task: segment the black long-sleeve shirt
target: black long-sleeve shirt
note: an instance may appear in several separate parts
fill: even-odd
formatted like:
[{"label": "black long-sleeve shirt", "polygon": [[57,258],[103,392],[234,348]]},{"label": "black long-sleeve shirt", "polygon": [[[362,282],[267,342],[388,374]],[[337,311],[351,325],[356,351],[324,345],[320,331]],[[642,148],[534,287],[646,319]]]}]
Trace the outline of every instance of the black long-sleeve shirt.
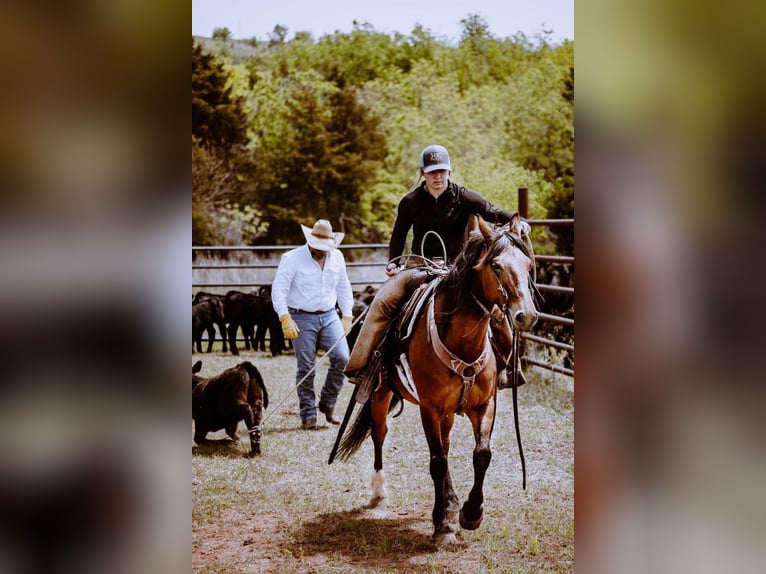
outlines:
[{"label": "black long-sleeve shirt", "polygon": [[425,182],[402,198],[398,206],[397,215],[389,246],[389,260],[402,255],[409,229],[413,228],[412,252],[430,258],[444,256],[440,241],[432,234],[428,234],[421,254],[421,245],[424,237],[428,231],[434,231],[441,237],[445,245],[448,259],[452,259],[458,255],[463,246],[466,226],[470,215],[481,215],[485,220],[494,224],[506,224],[514,214],[499,209],[487,201],[478,193],[450,181],[447,188],[438,198],[434,198],[425,188]]}]

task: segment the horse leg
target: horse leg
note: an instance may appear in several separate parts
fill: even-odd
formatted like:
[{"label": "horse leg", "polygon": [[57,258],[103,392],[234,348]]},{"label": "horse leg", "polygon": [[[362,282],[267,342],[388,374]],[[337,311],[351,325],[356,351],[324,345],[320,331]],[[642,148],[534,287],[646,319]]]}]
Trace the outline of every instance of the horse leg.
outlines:
[{"label": "horse leg", "polygon": [[433,538],[437,544],[451,544],[457,541],[455,536],[456,526],[450,523],[447,517],[448,493],[451,488],[451,479],[449,479],[448,458],[442,440],[443,432],[449,434],[449,417],[443,420],[439,413],[425,408],[421,405],[421,419],[428,443],[430,455],[430,472],[434,485],[435,499],[432,514],[432,519],[434,526]]},{"label": "horse leg", "polygon": [[462,507],[459,516],[460,525],[467,530],[476,530],[480,525],[483,518],[483,485],[485,476],[492,457],[490,443],[494,419],[495,399],[490,397],[489,402],[479,411],[469,414],[472,424],[476,440],[476,444],[473,454],[474,482],[468,497]]},{"label": "horse leg", "polygon": [[372,419],[371,432],[374,448],[374,468],[371,482],[372,492],[369,508],[373,508],[383,510],[387,508],[388,502],[387,482],[383,469],[383,446],[387,432],[387,420],[388,412],[393,393],[386,387],[381,387],[372,394],[371,401],[371,415]]},{"label": "horse leg", "polygon": [[[448,466],[444,483],[445,511],[447,521],[453,524],[457,524],[457,519],[460,506],[460,502],[453,487]],[[455,415],[453,414],[442,420],[441,425],[441,436],[443,448],[445,455],[448,460],[450,445],[450,432],[453,425]]]}]

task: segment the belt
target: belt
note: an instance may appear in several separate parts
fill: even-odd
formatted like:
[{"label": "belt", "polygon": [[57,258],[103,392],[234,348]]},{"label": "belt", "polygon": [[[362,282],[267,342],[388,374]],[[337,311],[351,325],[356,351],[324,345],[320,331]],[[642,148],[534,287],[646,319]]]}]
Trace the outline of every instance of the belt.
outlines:
[{"label": "belt", "polygon": [[317,315],[326,313],[330,311],[331,309],[320,311],[309,311],[300,309],[292,308],[288,308],[289,313],[294,314],[299,313],[312,314]]}]

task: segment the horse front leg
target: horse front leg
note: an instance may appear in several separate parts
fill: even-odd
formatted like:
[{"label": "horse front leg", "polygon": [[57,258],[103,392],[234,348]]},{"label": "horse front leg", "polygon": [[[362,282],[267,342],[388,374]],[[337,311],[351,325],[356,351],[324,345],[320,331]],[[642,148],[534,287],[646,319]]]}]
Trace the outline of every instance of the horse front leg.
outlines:
[{"label": "horse front leg", "polygon": [[[452,483],[448,465],[444,482],[445,512],[446,516],[446,520],[452,524],[457,524],[458,514],[460,507],[460,502],[455,492]],[[455,415],[452,414],[441,421],[441,434],[442,446],[447,460],[449,460],[450,440],[451,429],[454,423]]]},{"label": "horse front leg", "polygon": [[448,466],[448,443],[446,450],[442,439],[443,433],[449,434],[450,428],[448,421],[449,417],[443,420],[438,412],[427,410],[421,405],[421,419],[428,443],[430,455],[430,472],[434,486],[434,504],[432,512],[432,519],[434,526],[433,538],[437,544],[449,544],[456,543],[456,526],[448,520],[448,505],[449,493],[452,489]]},{"label": "horse front leg", "polygon": [[495,399],[490,397],[489,402],[482,408],[469,414],[473,426],[476,444],[473,454],[474,482],[468,497],[462,507],[459,516],[460,525],[467,530],[476,530],[480,525],[483,518],[483,483],[492,457],[490,442],[494,419]]},{"label": "horse front leg", "polygon": [[388,505],[387,481],[383,469],[383,446],[387,433],[387,420],[389,407],[393,394],[388,388],[381,387],[371,395],[371,414],[372,420],[371,435],[374,447],[374,467],[371,481],[372,493],[369,508],[385,510]]}]

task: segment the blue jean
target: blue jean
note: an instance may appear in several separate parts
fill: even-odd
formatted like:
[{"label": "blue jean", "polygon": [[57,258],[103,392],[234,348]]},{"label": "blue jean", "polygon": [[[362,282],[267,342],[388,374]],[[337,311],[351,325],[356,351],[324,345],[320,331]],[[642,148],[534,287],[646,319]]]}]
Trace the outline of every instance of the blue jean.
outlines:
[{"label": "blue jean", "polygon": [[334,408],[344,382],[344,370],[349,358],[349,350],[340,319],[335,310],[332,309],[322,314],[294,313],[292,317],[299,329],[298,337],[292,341],[297,363],[296,384],[306,377],[296,388],[299,401],[300,415],[303,422],[317,417],[314,386],[314,371],[308,376],[305,375],[314,368],[317,349],[329,350],[340,339],[342,339],[329,354],[329,366],[326,378],[320,394],[319,402],[322,406]]}]

